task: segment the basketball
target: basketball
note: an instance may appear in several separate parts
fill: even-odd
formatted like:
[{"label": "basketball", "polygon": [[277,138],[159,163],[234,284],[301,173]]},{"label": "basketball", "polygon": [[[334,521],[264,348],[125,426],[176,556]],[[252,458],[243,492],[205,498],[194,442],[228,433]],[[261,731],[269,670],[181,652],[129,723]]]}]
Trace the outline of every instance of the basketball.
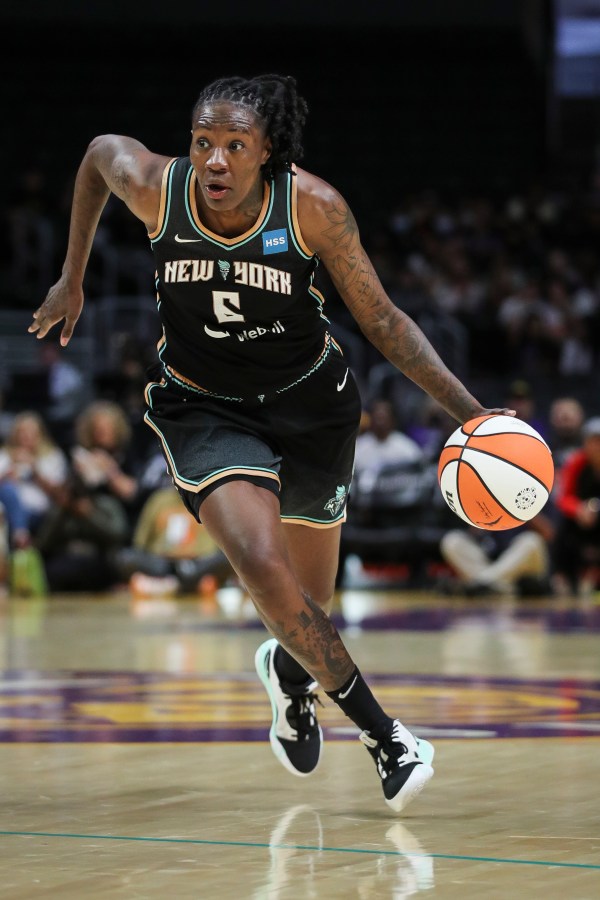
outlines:
[{"label": "basketball", "polygon": [[455,430],[446,442],[440,456],[438,468],[438,480],[443,497],[454,513],[470,525],[487,530],[504,530],[519,527],[539,513],[548,500],[554,479],[554,466],[551,451],[539,433],[524,421],[514,417],[495,414],[473,418]]}]

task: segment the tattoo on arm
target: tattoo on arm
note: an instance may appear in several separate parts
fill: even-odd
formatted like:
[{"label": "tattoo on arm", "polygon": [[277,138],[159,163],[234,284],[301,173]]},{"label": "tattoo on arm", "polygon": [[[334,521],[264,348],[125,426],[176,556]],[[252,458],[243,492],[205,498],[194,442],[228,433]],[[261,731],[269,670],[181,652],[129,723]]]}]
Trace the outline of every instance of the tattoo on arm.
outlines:
[{"label": "tattoo on arm", "polygon": [[327,239],[330,245],[333,255],[330,263],[331,273],[338,288],[343,295],[351,293],[353,297],[357,294],[359,298],[364,297],[369,290],[370,282],[370,274],[368,268],[363,263],[356,222],[349,208],[341,201],[334,201],[325,212],[329,225],[323,232],[323,237]]},{"label": "tattoo on arm", "polygon": [[412,319],[392,304],[360,242],[357,226],[351,211],[342,200],[332,202],[325,213],[329,224],[322,232],[328,243],[327,266],[337,289],[368,340],[401,371],[439,402],[441,406],[459,421],[464,421],[478,413],[482,407],[445,365],[428,339]]}]

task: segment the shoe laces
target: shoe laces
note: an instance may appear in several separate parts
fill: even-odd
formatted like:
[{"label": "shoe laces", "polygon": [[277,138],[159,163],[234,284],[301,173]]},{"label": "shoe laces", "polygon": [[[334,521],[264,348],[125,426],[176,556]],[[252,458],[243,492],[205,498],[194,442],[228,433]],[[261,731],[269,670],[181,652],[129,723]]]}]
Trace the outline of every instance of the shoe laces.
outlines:
[{"label": "shoe laces", "polygon": [[307,740],[314,735],[318,727],[317,722],[315,706],[315,702],[323,706],[318,696],[313,693],[298,695],[288,695],[290,704],[286,712],[286,717],[291,727],[296,731],[298,741]]},{"label": "shoe laces", "polygon": [[409,753],[408,748],[402,740],[402,735],[400,722],[395,719],[391,735],[388,739],[383,742],[380,751],[381,753],[382,749],[386,757],[392,757],[397,759]]}]

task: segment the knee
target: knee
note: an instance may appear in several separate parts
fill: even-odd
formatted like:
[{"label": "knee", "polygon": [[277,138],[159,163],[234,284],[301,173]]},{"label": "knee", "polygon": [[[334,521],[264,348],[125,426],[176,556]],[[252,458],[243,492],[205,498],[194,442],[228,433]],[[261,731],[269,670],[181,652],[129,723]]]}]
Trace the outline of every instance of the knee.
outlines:
[{"label": "knee", "polygon": [[236,549],[235,556],[231,561],[244,585],[253,596],[274,593],[282,594],[282,587],[290,577],[291,573],[290,567],[280,548],[274,545],[271,541],[264,539],[259,542],[245,545]]},{"label": "knee", "polygon": [[523,552],[539,554],[545,552],[546,547],[546,543],[542,537],[537,532],[529,531],[521,534],[514,538],[514,546],[520,546]]},{"label": "knee", "polygon": [[452,530],[443,535],[440,542],[440,549],[442,554],[445,559],[453,558],[458,550],[464,545],[465,539],[465,535],[459,530]]}]

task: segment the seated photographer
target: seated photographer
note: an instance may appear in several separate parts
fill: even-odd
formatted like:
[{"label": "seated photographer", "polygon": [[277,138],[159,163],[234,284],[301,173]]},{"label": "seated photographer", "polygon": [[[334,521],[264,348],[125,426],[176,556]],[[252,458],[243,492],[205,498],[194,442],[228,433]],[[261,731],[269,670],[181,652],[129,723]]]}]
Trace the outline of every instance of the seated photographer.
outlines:
[{"label": "seated photographer", "polygon": [[215,587],[221,585],[234,573],[225,556],[203,527],[188,514],[176,489],[171,486],[159,488],[151,494],[144,505],[134,533],[132,546],[122,548],[115,554],[115,565],[120,579],[129,581],[130,589],[135,596],[171,595],[181,593],[203,593],[208,582]]},{"label": "seated photographer", "polygon": [[550,580],[549,545],[553,538],[554,528],[551,517],[542,512],[521,527],[504,531],[490,531],[467,526],[452,529],[443,536],[440,543],[440,553],[457,577],[453,582],[445,582],[438,586],[442,591],[470,596],[484,596],[490,594],[530,596],[540,596],[550,593]]}]

